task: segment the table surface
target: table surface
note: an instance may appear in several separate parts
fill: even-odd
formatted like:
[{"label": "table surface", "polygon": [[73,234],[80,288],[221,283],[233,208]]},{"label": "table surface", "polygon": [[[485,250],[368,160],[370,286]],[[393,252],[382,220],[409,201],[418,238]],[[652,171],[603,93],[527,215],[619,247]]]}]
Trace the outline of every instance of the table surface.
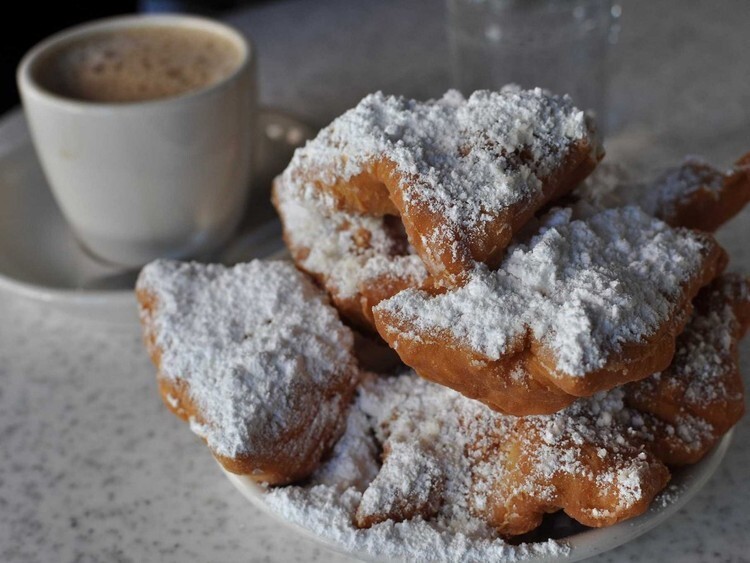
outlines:
[{"label": "table surface", "polygon": [[[282,527],[247,503],[225,479],[203,445],[161,403],[137,327],[80,320],[8,294],[0,295],[0,561],[341,561],[346,560]],[[620,41],[612,58],[612,136],[607,140],[608,158],[647,168],[674,163],[687,153],[699,153],[725,166],[750,145],[750,33],[750,5],[740,0],[719,2],[630,0],[624,3]],[[232,13],[226,18],[253,39],[259,56],[262,103],[293,112],[315,125],[323,125],[373,89],[423,98],[439,95],[450,85],[443,8],[439,0],[337,0],[313,2],[298,0],[268,4]],[[687,507],[661,526],[635,541],[599,557],[598,561],[737,561],[750,559],[750,491],[746,478],[750,460],[750,417],[739,423],[732,446],[718,473]],[[750,271],[750,212],[749,208],[718,234],[738,270]],[[742,368],[750,372],[750,345],[741,348]]]}]

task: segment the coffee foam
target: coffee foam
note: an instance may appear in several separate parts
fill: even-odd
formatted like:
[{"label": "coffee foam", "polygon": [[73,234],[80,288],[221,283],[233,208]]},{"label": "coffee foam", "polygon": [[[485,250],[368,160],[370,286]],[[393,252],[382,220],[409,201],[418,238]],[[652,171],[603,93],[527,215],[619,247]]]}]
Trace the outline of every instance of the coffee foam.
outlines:
[{"label": "coffee foam", "polygon": [[199,29],[162,26],[153,26],[134,29],[123,29],[101,32],[63,46],[40,63],[36,71],[36,78],[43,87],[59,95],[87,101],[120,103],[144,101],[175,96],[215,84],[233,72],[241,61],[241,52],[233,42],[215,33]]}]

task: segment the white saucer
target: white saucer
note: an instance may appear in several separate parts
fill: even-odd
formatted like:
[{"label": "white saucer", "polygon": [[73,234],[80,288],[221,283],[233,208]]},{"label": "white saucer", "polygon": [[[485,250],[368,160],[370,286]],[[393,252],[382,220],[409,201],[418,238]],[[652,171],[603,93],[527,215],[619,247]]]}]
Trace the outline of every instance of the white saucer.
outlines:
[{"label": "white saucer", "polygon": [[[137,320],[133,288],[136,272],[123,272],[94,260],[79,247],[54,201],[33,148],[24,116],[20,109],[15,109],[0,119],[0,290],[53,307],[79,317],[112,323],[130,323]],[[275,219],[269,200],[271,179],[284,168],[294,149],[315,133],[309,127],[278,111],[263,110],[260,117],[265,141],[260,145],[252,196],[245,225],[225,249],[211,260],[229,264],[274,253],[281,248],[280,225]]]},{"label": "white saucer", "polygon": [[[565,556],[527,558],[522,561],[537,563],[556,561],[573,562],[588,558],[615,548],[634,539],[657,526],[685,506],[708,481],[718,468],[730,444],[733,431],[729,431],[722,439],[717,446],[698,463],[675,471],[669,485],[665,491],[655,498],[647,512],[642,515],[609,527],[586,529],[579,525],[577,527],[584,530],[565,537],[555,536],[561,543],[566,543],[570,549]],[[383,561],[373,554],[349,551],[342,546],[329,539],[317,535],[303,527],[288,521],[265,503],[265,489],[246,477],[233,474],[221,469],[230,481],[251,503],[278,520],[289,526],[305,537],[312,539],[339,553],[355,557],[364,561]],[[559,525],[564,528],[570,519],[561,513],[552,516],[562,521]],[[540,536],[533,541],[545,541],[548,537]],[[556,527],[554,522],[550,528]]]}]

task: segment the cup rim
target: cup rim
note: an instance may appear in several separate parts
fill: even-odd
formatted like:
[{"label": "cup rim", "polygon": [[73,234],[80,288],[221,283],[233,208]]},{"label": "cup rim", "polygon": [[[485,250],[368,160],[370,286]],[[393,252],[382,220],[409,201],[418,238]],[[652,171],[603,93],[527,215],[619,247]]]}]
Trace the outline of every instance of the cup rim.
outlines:
[{"label": "cup rim", "polygon": [[[105,112],[115,111],[122,112],[134,110],[139,111],[204,96],[221,89],[241,75],[248,66],[254,63],[255,55],[255,48],[251,40],[234,27],[218,20],[202,16],[170,13],[171,14],[131,14],[114,16],[87,21],[61,30],[47,37],[29,49],[19,62],[16,72],[17,87],[22,95],[31,95],[48,102],[74,111]],[[42,86],[33,75],[34,66],[43,57],[52,50],[66,43],[104,31],[135,27],[157,27],[167,25],[203,29],[219,34],[233,42],[240,50],[241,60],[232,72],[215,83],[179,94],[156,99],[128,102],[105,102],[82,100],[57,94]]]}]

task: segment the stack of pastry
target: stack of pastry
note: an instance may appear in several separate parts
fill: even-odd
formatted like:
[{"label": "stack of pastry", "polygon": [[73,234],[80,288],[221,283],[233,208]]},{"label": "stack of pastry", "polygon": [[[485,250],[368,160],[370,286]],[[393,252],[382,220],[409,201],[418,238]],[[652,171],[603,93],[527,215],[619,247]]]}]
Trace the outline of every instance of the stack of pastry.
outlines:
[{"label": "stack of pastry", "polygon": [[[269,485],[269,503],[294,502],[304,490],[344,497],[351,526],[365,534],[399,522],[418,522],[442,531],[472,531],[504,538],[534,530],[545,514],[560,510],[588,526],[606,526],[642,513],[670,480],[670,469],[699,461],[740,418],[745,406],[736,345],[750,322],[750,278],[724,272],[728,258],[711,233],[750,201],[750,157],[725,174],[694,158],[651,182],[638,184],[597,166],[604,155],[592,121],[565,97],[510,86],[498,92],[477,92],[467,99],[452,91],[439,100],[420,102],[374,93],[336,120],[297,153],[273,187],[273,200],[281,218],[291,261],[257,261],[232,267],[158,261],[143,269],[137,288],[147,346],[158,369],[159,388],[168,408],[191,424],[226,470]],[[358,362],[355,343],[363,337],[385,341],[402,362],[390,373],[373,374]]]}]

